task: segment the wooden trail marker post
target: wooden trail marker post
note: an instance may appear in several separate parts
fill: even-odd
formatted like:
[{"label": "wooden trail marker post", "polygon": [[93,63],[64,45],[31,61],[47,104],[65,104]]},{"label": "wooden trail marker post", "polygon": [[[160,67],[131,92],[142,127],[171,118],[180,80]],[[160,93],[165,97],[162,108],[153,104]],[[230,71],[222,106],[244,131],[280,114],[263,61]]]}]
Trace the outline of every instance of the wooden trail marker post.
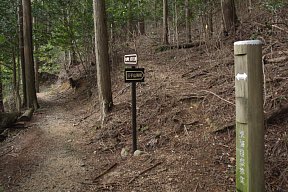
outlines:
[{"label": "wooden trail marker post", "polygon": [[236,106],[236,186],[237,192],[265,192],[264,173],[264,124],[263,101],[263,79],[262,56],[262,42],[258,40],[252,40],[250,41],[239,41],[234,43],[235,71],[235,84]]},{"label": "wooden trail marker post", "polygon": [[137,123],[136,116],[137,118],[136,99],[136,82],[144,82],[144,77],[145,79],[144,72],[144,68],[136,68],[136,67],[138,63],[137,54],[132,54],[128,55],[125,55],[124,58],[124,62],[127,66],[131,66],[131,68],[125,68],[125,72],[124,76],[126,84],[127,83],[132,83],[131,89],[132,103],[132,140],[133,138],[132,150],[134,153],[137,149]]}]

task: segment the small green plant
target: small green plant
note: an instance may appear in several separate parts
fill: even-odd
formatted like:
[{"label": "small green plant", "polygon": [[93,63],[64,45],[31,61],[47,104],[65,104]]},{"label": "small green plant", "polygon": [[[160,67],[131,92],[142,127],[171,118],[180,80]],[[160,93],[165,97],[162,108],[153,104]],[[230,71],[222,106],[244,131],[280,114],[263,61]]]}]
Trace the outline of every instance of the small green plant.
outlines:
[{"label": "small green plant", "polygon": [[4,192],[4,189],[0,183],[0,192]]},{"label": "small green plant", "polygon": [[266,0],[263,2],[263,6],[268,10],[274,14],[276,14],[278,10],[282,8],[285,4],[283,0]]}]

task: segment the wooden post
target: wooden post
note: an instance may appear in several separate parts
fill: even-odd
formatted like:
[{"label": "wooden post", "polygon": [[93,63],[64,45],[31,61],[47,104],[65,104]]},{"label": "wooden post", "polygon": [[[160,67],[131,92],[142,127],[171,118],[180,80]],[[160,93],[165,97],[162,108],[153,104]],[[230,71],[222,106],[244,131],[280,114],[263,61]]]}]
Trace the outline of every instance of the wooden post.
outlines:
[{"label": "wooden post", "polygon": [[264,130],[263,97],[263,81],[262,58],[262,42],[258,40],[253,40],[249,41],[240,41],[234,43],[235,71],[236,117],[236,184],[237,192],[263,192],[265,187],[264,180]]}]

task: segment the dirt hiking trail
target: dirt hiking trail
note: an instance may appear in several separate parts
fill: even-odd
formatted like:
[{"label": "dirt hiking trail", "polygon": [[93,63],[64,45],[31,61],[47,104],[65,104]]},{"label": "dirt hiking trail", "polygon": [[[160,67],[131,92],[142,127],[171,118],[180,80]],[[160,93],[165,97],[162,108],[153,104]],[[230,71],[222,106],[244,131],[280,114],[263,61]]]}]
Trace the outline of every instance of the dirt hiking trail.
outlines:
[{"label": "dirt hiking trail", "polygon": [[[16,131],[7,140],[0,144],[0,191],[11,192],[25,191],[30,192],[88,192],[92,191],[139,192],[185,192],[189,191],[198,192],[230,192],[235,191],[236,150],[235,129],[226,127],[235,121],[234,88],[234,71],[232,45],[211,53],[199,48],[175,50],[171,50],[155,53],[151,47],[154,42],[150,39],[145,37],[139,51],[140,66],[145,68],[145,82],[137,84],[137,125],[138,147],[143,153],[139,156],[133,156],[131,150],[132,143],[131,118],[131,93],[129,84],[123,83],[123,65],[116,66],[112,72],[113,109],[105,119],[104,126],[100,127],[99,118],[99,106],[95,75],[93,80],[87,79],[80,82],[80,86],[74,91],[67,82],[38,94],[41,108],[34,114],[32,121],[26,124],[27,129]],[[287,177],[287,151],[288,147],[287,132],[287,114],[265,127],[265,179],[267,192],[283,192],[288,190]],[[276,90],[275,96],[267,98],[266,111],[270,111],[282,102],[275,103],[274,98],[279,99],[287,95],[287,79],[281,83],[276,79],[267,79],[273,83],[267,84],[267,95],[273,95]],[[266,65],[267,77],[276,77],[278,73],[287,76],[287,65],[278,63],[271,65]]]},{"label": "dirt hiking trail", "polygon": [[81,157],[81,153],[77,147],[77,139],[81,133],[81,129],[77,129],[75,125],[75,112],[72,105],[75,106],[75,102],[68,102],[61,98],[61,94],[51,91],[38,94],[41,107],[35,114],[32,121],[28,126],[32,126],[24,132],[20,132],[14,139],[9,142],[9,146],[1,150],[11,150],[11,152],[4,157],[1,157],[1,161],[0,170],[6,175],[1,175],[1,183],[4,184],[5,191],[39,191],[81,191],[80,183],[76,181],[85,176],[85,166],[82,161]]}]

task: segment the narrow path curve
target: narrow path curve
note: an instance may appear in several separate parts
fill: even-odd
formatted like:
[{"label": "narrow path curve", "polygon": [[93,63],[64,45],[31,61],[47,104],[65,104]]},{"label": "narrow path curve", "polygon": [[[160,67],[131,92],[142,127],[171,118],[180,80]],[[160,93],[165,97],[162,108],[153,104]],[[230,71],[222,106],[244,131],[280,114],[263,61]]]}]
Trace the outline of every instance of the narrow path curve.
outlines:
[{"label": "narrow path curve", "polygon": [[81,186],[79,179],[85,177],[85,167],[81,153],[77,145],[77,139],[82,132],[74,126],[75,122],[75,112],[73,109],[74,102],[68,102],[61,98],[61,94],[57,94],[50,92],[38,94],[41,107],[35,114],[29,128],[14,139],[10,144],[13,149],[11,153],[2,158],[4,164],[1,163],[0,170],[6,175],[1,175],[0,183],[4,188],[5,191],[41,192],[58,191],[81,191]]}]

